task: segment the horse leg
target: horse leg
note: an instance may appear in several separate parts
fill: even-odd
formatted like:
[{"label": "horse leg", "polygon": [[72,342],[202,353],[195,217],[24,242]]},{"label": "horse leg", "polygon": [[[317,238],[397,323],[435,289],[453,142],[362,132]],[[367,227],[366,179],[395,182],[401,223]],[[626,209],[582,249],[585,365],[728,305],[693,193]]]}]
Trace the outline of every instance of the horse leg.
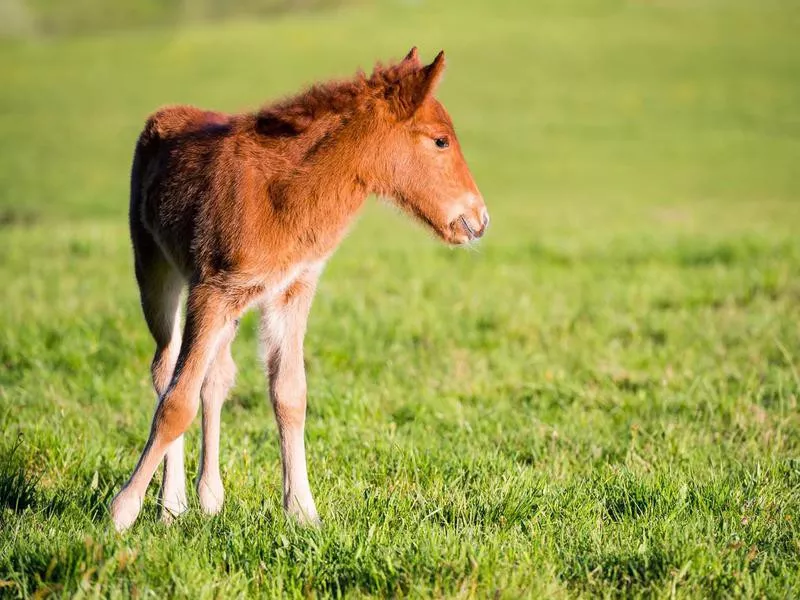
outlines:
[{"label": "horse leg", "polygon": [[132,476],[111,503],[111,515],[117,530],[124,530],[132,525],[140,511],[144,495],[156,469],[170,447],[185,431],[191,423],[199,407],[199,394],[210,362],[215,353],[222,330],[230,319],[229,309],[218,291],[211,287],[200,284],[190,289],[187,305],[187,314],[182,343],[171,382],[159,401],[152,423],[149,438]]},{"label": "horse leg", "polygon": [[[180,293],[184,283],[179,274],[173,271],[162,287],[160,299],[154,296],[148,301],[143,300],[148,323],[156,338],[157,347],[151,366],[151,371],[154,388],[158,399],[163,396],[173,376],[181,345],[180,322]],[[168,522],[188,509],[186,490],[184,459],[184,440],[182,435],[168,446],[164,459],[162,483],[159,495],[162,520]]]},{"label": "horse leg", "polygon": [[201,464],[196,486],[201,506],[205,513],[212,515],[220,512],[224,499],[224,491],[219,470],[219,453],[221,410],[227,395],[234,383],[236,371],[236,367],[231,354],[231,345],[236,333],[237,322],[233,321],[226,326],[219,343],[216,355],[209,369],[201,390],[202,412],[202,436]]},{"label": "horse leg", "polygon": [[[165,392],[173,375],[181,344],[180,321],[180,296],[185,283],[182,276],[169,262],[148,232],[140,227],[132,227],[136,279],[139,287],[142,310],[149,329],[156,343],[156,349],[151,365],[152,380],[158,401]],[[184,466],[183,437],[179,436],[168,448],[165,456],[162,483],[159,498],[163,519],[168,520],[186,510],[187,504]]]},{"label": "horse leg", "polygon": [[306,411],[306,382],[303,358],[303,344],[309,311],[319,273],[310,271],[303,275],[277,300],[262,306],[262,341],[264,345],[269,382],[269,391],[279,431],[283,480],[283,505],[286,512],[302,522],[318,522],[318,515],[308,482],[304,442],[304,427]]}]

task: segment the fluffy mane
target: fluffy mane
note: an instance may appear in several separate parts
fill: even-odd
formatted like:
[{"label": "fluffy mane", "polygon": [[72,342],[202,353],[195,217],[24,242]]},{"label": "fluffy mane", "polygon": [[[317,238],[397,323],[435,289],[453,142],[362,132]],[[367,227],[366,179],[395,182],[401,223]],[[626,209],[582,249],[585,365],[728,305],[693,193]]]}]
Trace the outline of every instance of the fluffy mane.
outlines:
[{"label": "fluffy mane", "polygon": [[261,108],[256,114],[256,129],[259,133],[276,136],[290,136],[302,133],[316,120],[329,115],[344,115],[365,109],[370,102],[378,98],[388,98],[396,92],[403,79],[417,72],[422,68],[414,48],[404,60],[387,66],[377,63],[369,77],[361,70],[352,79],[334,80],[311,86],[299,94]]}]

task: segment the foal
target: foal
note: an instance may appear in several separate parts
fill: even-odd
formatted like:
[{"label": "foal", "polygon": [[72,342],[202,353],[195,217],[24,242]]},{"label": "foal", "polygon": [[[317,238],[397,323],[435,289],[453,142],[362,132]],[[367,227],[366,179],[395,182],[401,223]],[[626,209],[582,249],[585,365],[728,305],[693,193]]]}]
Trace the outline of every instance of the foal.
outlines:
[{"label": "foal", "polygon": [[[212,515],[221,509],[224,494],[219,471],[220,411],[236,373],[230,350],[240,315],[252,304],[260,308],[270,396],[278,425],[282,460],[284,509],[302,521],[318,520],[307,476],[304,442],[306,399],[303,346],[309,309],[321,271],[369,193],[389,197],[451,245],[465,244],[482,236],[489,221],[485,205],[464,160],[448,113],[432,95],[445,66],[443,52],[425,67],[413,48],[403,61],[348,80],[317,85],[299,95],[251,114],[229,115],[183,106],[164,108],[150,116],[137,143],[131,175],[130,225],[136,272],[145,319],[157,344],[151,372],[158,399],[148,440],[132,476],[112,502],[110,512],[117,530],[125,530],[137,519],[147,487],[161,461],[165,461],[160,501],[166,521],[187,509],[183,455],[183,435],[202,405],[203,443],[197,489],[202,510]],[[184,330],[180,333],[180,293],[189,284]]]}]

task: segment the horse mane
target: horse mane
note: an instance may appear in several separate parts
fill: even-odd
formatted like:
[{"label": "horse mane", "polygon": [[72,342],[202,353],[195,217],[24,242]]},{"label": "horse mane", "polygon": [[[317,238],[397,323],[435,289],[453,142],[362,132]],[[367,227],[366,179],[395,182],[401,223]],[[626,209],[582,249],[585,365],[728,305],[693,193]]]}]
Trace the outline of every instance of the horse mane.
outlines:
[{"label": "horse mane", "polygon": [[389,97],[398,86],[402,79],[422,68],[413,50],[403,61],[385,66],[378,62],[369,77],[362,71],[357,72],[354,78],[330,81],[312,86],[301,93],[278,102],[264,106],[256,113],[255,129],[261,134],[281,137],[301,134],[309,128],[311,124],[321,118],[332,115],[346,115],[363,110],[374,100],[381,97]]}]

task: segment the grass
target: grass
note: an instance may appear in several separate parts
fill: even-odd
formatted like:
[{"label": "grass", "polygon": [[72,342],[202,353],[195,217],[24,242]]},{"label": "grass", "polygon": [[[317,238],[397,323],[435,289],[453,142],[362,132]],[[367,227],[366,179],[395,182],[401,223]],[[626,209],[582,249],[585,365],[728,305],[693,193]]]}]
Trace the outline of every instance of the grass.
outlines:
[{"label": "grass", "polygon": [[[800,37],[800,10],[790,2],[598,2],[451,2],[364,6],[358,10],[87,38],[2,42],[0,61],[0,416],[0,595],[227,597],[235,596],[788,597],[800,595],[800,237]],[[492,229],[476,253],[445,249],[404,219],[372,203],[327,268],[312,313],[307,349],[310,403],[307,436],[312,485],[325,527],[303,530],[282,518],[276,431],[256,350],[255,319],[246,318],[234,349],[241,376],[224,412],[222,460],[228,504],[220,516],[205,519],[196,507],[169,529],[158,523],[154,484],[141,518],[130,534],[114,534],[106,506],[133,467],[146,435],[154,402],[147,369],[153,348],[138,307],[126,230],[127,176],[133,143],[146,113],[162,103],[183,102],[230,110],[251,107],[317,78],[352,72],[377,58],[400,57],[415,43],[430,57],[443,46],[451,65],[441,91],[493,216]],[[189,477],[197,473],[198,427],[188,435]]]}]

